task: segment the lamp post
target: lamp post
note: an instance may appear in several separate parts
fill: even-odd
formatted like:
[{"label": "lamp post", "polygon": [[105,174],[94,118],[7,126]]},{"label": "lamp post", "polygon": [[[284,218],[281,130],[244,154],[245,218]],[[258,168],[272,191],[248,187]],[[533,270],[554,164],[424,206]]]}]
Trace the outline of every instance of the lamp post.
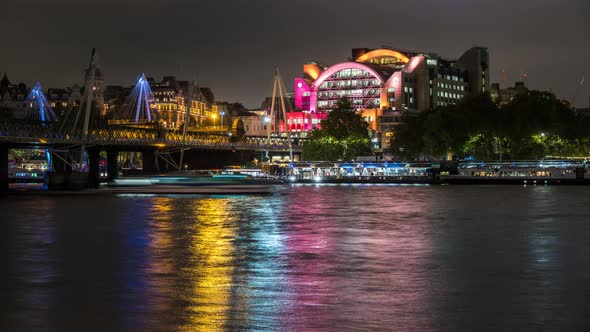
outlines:
[{"label": "lamp post", "polygon": [[223,110],[221,113],[220,111],[221,121],[221,127],[223,127],[223,118],[225,114],[225,113]]},{"label": "lamp post", "polygon": [[214,129],[216,126],[216,122],[217,114],[213,113],[215,114],[212,114],[213,124]]}]

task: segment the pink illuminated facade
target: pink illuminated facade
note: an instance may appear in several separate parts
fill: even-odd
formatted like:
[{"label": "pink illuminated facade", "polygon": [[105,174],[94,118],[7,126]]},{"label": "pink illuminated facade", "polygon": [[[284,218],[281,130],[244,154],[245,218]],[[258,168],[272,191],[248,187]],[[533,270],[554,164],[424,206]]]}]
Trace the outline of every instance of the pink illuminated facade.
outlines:
[{"label": "pink illuminated facade", "polygon": [[337,100],[343,97],[349,97],[356,110],[382,108],[423,110],[455,103],[466,95],[479,93],[489,89],[487,48],[473,47],[457,60],[446,60],[432,53],[407,52],[390,49],[353,49],[354,60],[335,64],[329,67],[324,67],[312,62],[304,65],[304,77],[295,79],[294,86],[295,104],[299,109],[312,113],[327,112],[333,108]]},{"label": "pink illuminated facade", "polygon": [[[366,118],[371,120],[371,127],[376,129],[377,133],[382,132],[378,121],[384,112],[391,111],[403,112],[407,110],[420,111],[453,104],[470,94],[476,94],[489,90],[488,52],[485,47],[474,47],[462,55],[458,60],[446,60],[433,53],[410,52],[384,48],[376,49],[353,49],[352,53],[354,61],[341,62],[326,68],[314,62],[304,64],[304,76],[294,80],[294,95],[296,107],[306,114],[327,114],[341,97],[347,97],[358,112],[365,114],[375,114]],[[308,130],[303,125],[300,130]]]},{"label": "pink illuminated facade", "polygon": [[[327,117],[327,113],[314,113],[299,111],[301,112],[287,112],[287,124],[289,127],[289,132],[295,133],[296,132],[307,132],[312,130],[321,128],[320,122]],[[282,127],[281,132],[285,131]]]}]

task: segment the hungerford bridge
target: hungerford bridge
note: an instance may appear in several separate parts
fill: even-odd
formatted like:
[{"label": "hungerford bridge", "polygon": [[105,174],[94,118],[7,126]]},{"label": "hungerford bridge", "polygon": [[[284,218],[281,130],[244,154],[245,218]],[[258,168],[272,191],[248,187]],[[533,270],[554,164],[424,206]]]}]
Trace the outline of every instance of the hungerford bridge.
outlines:
[{"label": "hungerford bridge", "polygon": [[[84,86],[83,95],[79,95],[75,103],[71,102],[62,116],[56,115],[45,97],[39,84],[32,89],[19,115],[10,119],[0,114],[0,192],[8,190],[8,150],[12,148],[46,149],[49,162],[49,186],[58,189],[63,188],[98,187],[100,179],[100,151],[107,151],[107,173],[110,181],[118,174],[118,152],[141,152],[144,172],[149,173],[171,170],[182,170],[182,165],[207,168],[218,167],[224,163],[251,160],[253,155],[262,153],[287,154],[300,153],[301,147],[288,137],[272,137],[269,130],[267,137],[246,137],[238,120],[234,121],[231,131],[201,132],[188,128],[191,112],[186,112],[185,127],[179,130],[167,129],[158,125],[158,114],[152,106],[153,96],[147,80],[142,75],[122,108],[114,112],[109,120],[93,104],[96,67],[96,55],[93,51]],[[277,83],[282,97],[284,88],[277,70],[275,77],[271,114],[273,118]],[[190,106],[194,84],[190,84],[185,104]]]}]

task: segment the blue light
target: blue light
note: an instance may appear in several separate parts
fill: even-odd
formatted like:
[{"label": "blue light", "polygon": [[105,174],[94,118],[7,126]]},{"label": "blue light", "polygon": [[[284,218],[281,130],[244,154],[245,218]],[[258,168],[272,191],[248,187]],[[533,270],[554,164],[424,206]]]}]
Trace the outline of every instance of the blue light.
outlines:
[{"label": "blue light", "polygon": [[25,117],[30,120],[39,120],[42,122],[53,121],[57,121],[57,118],[51,107],[49,103],[45,97],[42,91],[40,83],[36,83],[36,84],[25,101],[25,105],[28,105],[25,109],[26,114]]},{"label": "blue light", "polygon": [[48,170],[52,171],[51,170],[51,155],[48,149],[45,150],[47,163],[48,167]]},{"label": "blue light", "polygon": [[119,119],[129,121],[134,121],[136,124],[142,120],[152,121],[154,117],[152,113],[151,103],[153,100],[153,95],[149,83],[143,73],[138,80],[136,85],[129,96],[126,103],[129,106],[119,115]]}]

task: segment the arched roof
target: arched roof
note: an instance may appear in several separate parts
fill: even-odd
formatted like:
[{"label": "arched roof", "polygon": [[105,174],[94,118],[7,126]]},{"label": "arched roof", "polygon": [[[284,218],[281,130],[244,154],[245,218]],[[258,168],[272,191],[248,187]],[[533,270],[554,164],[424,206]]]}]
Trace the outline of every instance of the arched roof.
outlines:
[{"label": "arched roof", "polygon": [[408,63],[410,59],[405,55],[397,51],[388,49],[377,49],[366,53],[360,56],[355,60],[358,62],[366,62],[372,59],[378,58],[381,57],[394,57],[401,60],[402,62],[407,63]]},{"label": "arched roof", "polygon": [[337,72],[346,69],[357,69],[365,71],[370,73],[382,83],[384,82],[386,78],[372,67],[362,63],[356,62],[343,62],[334,65],[330,67],[323,72],[321,74],[317,79],[313,82],[312,87],[318,88],[325,80]]}]

